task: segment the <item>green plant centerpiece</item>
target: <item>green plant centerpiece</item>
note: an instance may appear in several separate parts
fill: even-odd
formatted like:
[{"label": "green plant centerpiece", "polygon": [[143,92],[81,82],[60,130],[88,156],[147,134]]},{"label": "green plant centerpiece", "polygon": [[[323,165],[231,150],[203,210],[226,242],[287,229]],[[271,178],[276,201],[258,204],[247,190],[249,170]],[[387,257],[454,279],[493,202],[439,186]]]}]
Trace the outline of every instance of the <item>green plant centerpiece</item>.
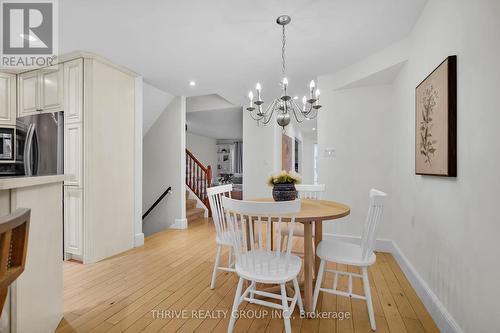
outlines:
[{"label": "green plant centerpiece", "polygon": [[268,185],[273,187],[272,193],[274,201],[289,201],[297,199],[297,192],[294,184],[300,184],[301,180],[301,175],[294,171],[286,171],[284,170],[279,173],[276,173],[270,176],[268,180]]}]

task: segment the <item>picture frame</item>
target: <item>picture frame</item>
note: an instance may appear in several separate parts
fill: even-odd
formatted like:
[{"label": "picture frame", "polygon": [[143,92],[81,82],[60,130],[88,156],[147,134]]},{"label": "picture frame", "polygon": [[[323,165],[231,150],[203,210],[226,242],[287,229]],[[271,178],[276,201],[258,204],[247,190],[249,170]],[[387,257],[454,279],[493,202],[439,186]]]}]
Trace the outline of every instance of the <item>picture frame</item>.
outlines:
[{"label": "picture frame", "polygon": [[457,177],[457,59],[456,54],[448,57],[431,72],[415,89],[415,175],[451,177]]}]

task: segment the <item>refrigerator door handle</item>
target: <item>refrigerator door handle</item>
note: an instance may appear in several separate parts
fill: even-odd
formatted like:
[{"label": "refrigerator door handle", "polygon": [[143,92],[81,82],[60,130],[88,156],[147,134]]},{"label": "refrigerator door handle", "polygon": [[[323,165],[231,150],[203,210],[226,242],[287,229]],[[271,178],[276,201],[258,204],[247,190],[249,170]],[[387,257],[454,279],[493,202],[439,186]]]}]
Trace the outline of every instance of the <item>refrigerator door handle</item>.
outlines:
[{"label": "refrigerator door handle", "polygon": [[30,124],[28,128],[24,150],[24,159],[25,175],[28,176],[32,176],[31,164],[32,164],[31,158],[31,154],[32,144],[34,132],[35,125],[34,124]]}]

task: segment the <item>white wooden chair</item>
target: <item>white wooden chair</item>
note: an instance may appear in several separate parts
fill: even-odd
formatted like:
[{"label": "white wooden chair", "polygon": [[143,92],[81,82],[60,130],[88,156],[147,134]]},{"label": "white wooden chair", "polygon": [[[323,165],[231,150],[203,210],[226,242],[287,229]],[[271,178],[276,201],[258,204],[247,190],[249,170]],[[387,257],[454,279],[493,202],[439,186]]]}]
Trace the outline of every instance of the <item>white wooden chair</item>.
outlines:
[{"label": "white wooden chair", "polygon": [[[294,186],[298,193],[298,199],[305,199],[320,200],[325,190],[325,184],[299,184]],[[299,237],[304,237],[304,228],[303,224],[299,223],[295,225],[295,229],[293,235]],[[288,238],[288,227],[284,227],[281,232],[283,237]],[[314,223],[313,225],[313,237],[314,235]]]},{"label": "white wooden chair", "polygon": [[[207,193],[212,214],[212,218],[216,231],[216,237],[217,251],[212,276],[211,285],[211,289],[215,288],[216,279],[218,270],[234,272],[234,265],[232,251],[232,244],[230,235],[230,231],[226,222],[222,201],[222,197],[231,196],[232,184],[225,185],[207,188]],[[222,250],[224,246],[229,248],[228,262],[227,266],[220,266],[220,261]]]},{"label": "white wooden chair", "polygon": [[[361,241],[361,245],[342,241],[321,241],[317,248],[316,254],[321,260],[315,287],[313,309],[315,309],[320,291],[342,296],[366,300],[371,327],[372,330],[376,330],[376,326],[371,296],[368,274],[368,267],[375,263],[376,259],[373,249],[379,223],[382,217],[383,209],[386,193],[373,189],[370,192],[370,203]],[[327,262],[333,262],[347,265],[356,266],[361,268],[361,274],[333,270],[325,268]],[[361,278],[363,282],[364,295],[352,294],[352,278]],[[321,288],[324,271],[334,273],[333,288]],[[337,290],[338,275],[348,276],[348,291]]]},{"label": "white wooden chair", "polygon": [[[302,259],[291,253],[293,227],[289,229],[288,241],[281,252],[281,232],[277,233],[276,251],[271,248],[271,227],[274,222],[280,232],[284,224],[289,223],[293,226],[295,222],[295,214],[300,211],[300,200],[284,202],[253,202],[236,200],[225,197],[221,199],[226,213],[226,218],[230,226],[234,251],[236,259],[235,269],[240,278],[237,286],[228,329],[228,333],[233,331],[239,305],[244,301],[283,310],[285,329],[287,333],[291,332],[290,317],[294,310],[296,304],[298,304],[300,312],[303,313],[302,301],[297,277],[301,269]],[[256,283],[269,284],[280,284],[280,295],[256,289]],[[286,293],[286,285],[288,281],[293,281],[294,293],[293,297],[288,297]],[[255,298],[255,295],[281,300],[281,304]],[[250,282],[248,288],[242,293],[244,279]],[[287,215],[290,222],[283,221],[283,215]],[[268,222],[272,219],[273,223]]]}]

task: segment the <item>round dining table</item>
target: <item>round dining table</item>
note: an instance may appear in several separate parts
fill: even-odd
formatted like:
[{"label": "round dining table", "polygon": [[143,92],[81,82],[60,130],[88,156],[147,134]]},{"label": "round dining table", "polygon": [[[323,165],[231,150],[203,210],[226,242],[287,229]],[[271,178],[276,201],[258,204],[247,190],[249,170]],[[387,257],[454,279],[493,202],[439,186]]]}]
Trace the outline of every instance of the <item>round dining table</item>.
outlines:
[{"label": "round dining table", "polygon": [[[332,201],[323,200],[301,199],[301,208],[298,214],[295,214],[296,222],[304,224],[304,307],[306,312],[312,312],[314,275],[319,270],[320,258],[313,255],[313,243],[315,250],[322,239],[322,225],[324,221],[339,219],[350,214],[350,207],[344,204]],[[273,198],[260,198],[256,199],[252,199],[252,201],[268,202],[273,202]],[[315,226],[315,234],[313,237],[313,222]],[[271,234],[271,242],[275,238]]]}]

